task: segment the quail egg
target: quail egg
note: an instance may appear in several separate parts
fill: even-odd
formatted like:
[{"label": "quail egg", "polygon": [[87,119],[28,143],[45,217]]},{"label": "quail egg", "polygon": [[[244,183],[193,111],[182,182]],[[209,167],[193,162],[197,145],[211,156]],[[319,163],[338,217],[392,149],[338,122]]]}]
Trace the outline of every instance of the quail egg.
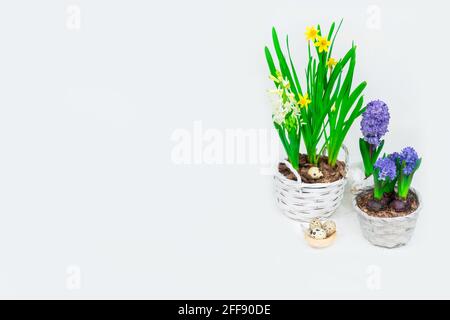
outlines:
[{"label": "quail egg", "polygon": [[312,230],[316,228],[322,228],[322,224],[320,220],[318,218],[314,218],[309,224],[309,229]]},{"label": "quail egg", "polygon": [[330,220],[327,221],[322,224],[323,231],[324,229],[328,238],[329,237],[336,232],[336,225],[334,221]]},{"label": "quail egg", "polygon": [[319,179],[323,177],[323,174],[318,167],[311,167],[307,172],[310,177],[315,180]]},{"label": "quail egg", "polygon": [[326,239],[327,235],[326,231],[324,229],[320,228],[315,228],[311,230],[310,235],[313,239],[320,240]]}]

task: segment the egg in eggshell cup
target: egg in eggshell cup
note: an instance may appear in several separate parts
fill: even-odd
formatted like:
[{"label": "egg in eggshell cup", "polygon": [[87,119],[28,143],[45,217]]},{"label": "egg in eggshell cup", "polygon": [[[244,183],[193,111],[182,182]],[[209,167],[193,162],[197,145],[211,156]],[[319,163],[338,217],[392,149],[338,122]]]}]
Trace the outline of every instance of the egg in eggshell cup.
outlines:
[{"label": "egg in eggshell cup", "polygon": [[305,239],[309,246],[319,249],[328,247],[332,245],[335,241],[337,236],[336,230],[336,226],[335,222],[331,220],[323,221],[323,222],[318,219],[313,219],[309,225],[309,227],[304,233]]},{"label": "egg in eggshell cup", "polygon": [[335,233],[328,237],[320,240],[312,238],[308,233],[309,232],[305,232],[305,239],[306,241],[311,247],[319,249],[328,247],[332,245],[335,242],[337,234]]}]

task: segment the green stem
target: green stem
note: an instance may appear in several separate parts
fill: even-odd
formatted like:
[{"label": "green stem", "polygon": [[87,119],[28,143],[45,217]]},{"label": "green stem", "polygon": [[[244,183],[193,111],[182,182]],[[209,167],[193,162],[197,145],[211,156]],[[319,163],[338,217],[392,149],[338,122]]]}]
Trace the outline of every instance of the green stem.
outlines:
[{"label": "green stem", "polygon": [[311,146],[308,152],[308,161],[310,164],[317,165],[318,163],[318,161],[315,146],[313,149]]},{"label": "green stem", "polygon": [[369,153],[371,161],[373,159],[374,147],[372,144],[369,144]]},{"label": "green stem", "polygon": [[299,156],[298,154],[294,155],[296,154],[291,154],[289,157],[289,161],[292,165],[294,169],[298,170],[299,168]]},{"label": "green stem", "polygon": [[382,188],[376,187],[374,189],[374,199],[377,200],[381,200],[383,197],[383,193],[384,195]]}]

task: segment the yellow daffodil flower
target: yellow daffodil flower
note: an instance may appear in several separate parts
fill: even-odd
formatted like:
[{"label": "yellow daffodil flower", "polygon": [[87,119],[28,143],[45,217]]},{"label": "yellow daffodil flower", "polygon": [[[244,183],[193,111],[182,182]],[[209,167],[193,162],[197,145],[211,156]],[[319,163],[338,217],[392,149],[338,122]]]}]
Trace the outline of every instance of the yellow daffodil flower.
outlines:
[{"label": "yellow daffodil flower", "polygon": [[323,51],[328,52],[329,47],[331,44],[331,40],[330,42],[327,38],[319,36],[317,39],[317,42],[314,43],[314,46],[319,48],[319,53],[322,53]]},{"label": "yellow daffodil flower", "polygon": [[307,41],[314,40],[319,36],[319,33],[317,29],[313,26],[310,26],[306,28],[305,36]]},{"label": "yellow daffodil flower", "polygon": [[302,107],[308,107],[308,106],[311,102],[311,101],[308,96],[308,93],[306,93],[302,96],[303,95],[299,95],[299,100],[298,104]]},{"label": "yellow daffodil flower", "polygon": [[337,65],[338,61],[335,59],[330,57],[326,65],[331,69],[332,69]]}]

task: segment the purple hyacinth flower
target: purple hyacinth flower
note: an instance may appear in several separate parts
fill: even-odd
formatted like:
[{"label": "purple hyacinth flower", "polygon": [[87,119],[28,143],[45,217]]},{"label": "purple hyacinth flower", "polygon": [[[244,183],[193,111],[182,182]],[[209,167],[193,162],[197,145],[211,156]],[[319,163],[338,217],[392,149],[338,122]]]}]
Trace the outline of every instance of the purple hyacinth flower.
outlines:
[{"label": "purple hyacinth flower", "polygon": [[410,147],[407,147],[402,150],[400,157],[401,161],[405,163],[405,167],[403,169],[403,174],[408,175],[410,175],[415,169],[417,164],[418,158],[418,156],[414,148]]},{"label": "purple hyacinth flower", "polygon": [[399,160],[401,156],[398,152],[394,152],[390,154],[389,153],[388,158],[394,161],[395,162],[397,162],[398,158]]},{"label": "purple hyacinth flower", "polygon": [[366,107],[366,111],[362,114],[361,129],[365,141],[372,145],[377,146],[379,145],[383,136],[388,132],[388,128],[390,117],[388,107],[382,100],[376,100],[369,103]]},{"label": "purple hyacinth flower", "polygon": [[396,178],[397,174],[397,172],[396,165],[394,161],[388,157],[385,157],[387,158],[378,159],[374,165],[374,169],[378,169],[379,170],[378,175],[378,179],[382,181],[385,181],[387,177],[388,178],[392,181]]}]

